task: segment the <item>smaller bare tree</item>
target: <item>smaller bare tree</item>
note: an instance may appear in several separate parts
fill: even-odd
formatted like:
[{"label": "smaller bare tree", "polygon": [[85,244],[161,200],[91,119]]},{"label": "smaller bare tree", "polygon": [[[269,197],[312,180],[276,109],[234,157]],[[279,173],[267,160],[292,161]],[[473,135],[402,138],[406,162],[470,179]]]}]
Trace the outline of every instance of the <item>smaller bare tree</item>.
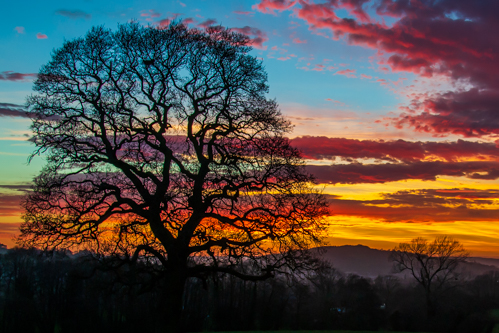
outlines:
[{"label": "smaller bare tree", "polygon": [[409,271],[420,285],[424,288],[426,300],[428,317],[435,315],[435,296],[451,279],[455,278],[456,269],[458,265],[466,260],[469,254],[460,242],[448,236],[439,236],[432,243],[421,237],[413,239],[408,243],[401,243],[392,251],[391,258],[394,262],[394,267],[396,272]]}]

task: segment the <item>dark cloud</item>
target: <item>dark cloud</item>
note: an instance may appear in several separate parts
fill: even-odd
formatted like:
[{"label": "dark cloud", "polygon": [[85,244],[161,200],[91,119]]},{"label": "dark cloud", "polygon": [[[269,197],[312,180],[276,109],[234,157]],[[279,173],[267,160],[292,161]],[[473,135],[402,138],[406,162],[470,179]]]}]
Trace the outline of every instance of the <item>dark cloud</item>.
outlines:
[{"label": "dark cloud", "polygon": [[431,158],[441,159],[447,161],[458,161],[463,159],[488,160],[492,160],[499,161],[499,148],[496,144],[488,142],[476,142],[461,140],[450,142],[413,142],[402,140],[385,141],[383,140],[361,140],[342,138],[333,138],[314,136],[302,136],[290,140],[292,145],[301,150],[305,158],[312,159],[333,159],[337,157],[344,159],[363,159],[368,158],[389,161],[404,161],[408,162],[421,160]]},{"label": "dark cloud", "polygon": [[0,194],[0,217],[5,216],[16,216],[21,214],[22,210],[20,204],[23,197],[23,195],[18,195]]},{"label": "dark cloud", "polygon": [[37,77],[37,73],[21,73],[10,71],[2,71],[4,72],[0,72],[0,80],[11,81],[29,81],[36,78]]},{"label": "dark cloud", "polygon": [[0,189],[6,189],[18,191],[27,191],[31,190],[32,186],[32,184],[0,184]]},{"label": "dark cloud", "polygon": [[386,205],[397,206],[401,205],[417,207],[421,208],[433,206],[444,206],[464,207],[471,208],[477,205],[494,205],[493,199],[499,199],[499,190],[493,189],[482,190],[467,188],[455,188],[453,189],[434,189],[412,190],[399,191],[394,193],[382,194],[383,199],[369,201],[369,204],[378,205]]},{"label": "dark cloud", "polygon": [[[486,90],[475,88],[469,90],[462,92],[449,92],[429,97],[422,102],[416,101],[409,107],[410,112],[403,114],[394,121],[395,125],[400,128],[407,125],[413,127],[416,131],[430,133],[434,133],[438,135],[456,134],[466,137],[480,137],[488,135],[499,135],[499,90]],[[418,111],[423,111],[420,113],[414,113]]]},{"label": "dark cloud", "polygon": [[25,106],[9,103],[0,103],[0,117],[4,116],[13,117],[25,117],[29,118],[34,117],[40,117],[46,120],[57,120],[61,118],[57,116],[54,116],[46,117],[41,114],[37,114],[32,112],[28,112],[24,107]]},{"label": "dark cloud", "polygon": [[19,105],[8,103],[0,103],[0,117],[2,116],[17,117],[29,117],[29,115],[24,109],[21,105]]},{"label": "dark cloud", "polygon": [[[496,199],[499,195],[498,191],[494,189],[488,190],[476,190],[467,188],[459,189],[430,189],[402,191],[382,195],[380,199],[370,200],[346,200],[336,197],[329,197],[330,211],[332,216],[339,215],[354,216],[390,222],[443,222],[466,221],[497,221],[499,210],[492,200],[486,199]],[[475,200],[477,196],[482,200]]]},{"label": "dark cloud", "polygon": [[19,232],[19,228],[21,223],[4,223],[0,222],[0,235],[5,236],[12,236],[17,233]]},{"label": "dark cloud", "polygon": [[439,189],[425,190],[430,191],[435,195],[443,197],[450,197],[461,198],[469,200],[484,199],[499,199],[499,190],[491,189],[485,190],[466,188],[462,188],[460,189],[457,188],[453,189]]},{"label": "dark cloud", "polygon": [[499,178],[499,162],[494,161],[450,162],[436,161],[428,162],[415,161],[417,162],[403,163],[369,164],[364,164],[355,162],[348,164],[338,164],[329,166],[307,165],[307,170],[314,175],[319,183],[338,184],[377,183],[381,183],[413,179],[423,180],[425,181],[436,180],[437,176],[444,176],[467,177],[473,179],[480,179],[493,180]]},{"label": "dark cloud", "polygon": [[89,14],[83,11],[79,10],[66,10],[62,9],[64,10],[59,10],[55,12],[58,16],[59,15],[73,19],[78,19],[80,18],[89,19],[91,18],[91,14]]}]

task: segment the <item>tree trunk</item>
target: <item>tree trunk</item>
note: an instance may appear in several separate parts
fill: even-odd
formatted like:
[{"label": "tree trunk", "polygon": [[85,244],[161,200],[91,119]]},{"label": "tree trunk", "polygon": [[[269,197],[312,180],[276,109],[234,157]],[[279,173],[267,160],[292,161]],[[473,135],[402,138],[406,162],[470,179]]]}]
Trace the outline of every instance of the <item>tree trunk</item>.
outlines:
[{"label": "tree trunk", "polygon": [[165,285],[163,289],[163,294],[159,301],[160,302],[159,306],[165,315],[159,330],[160,333],[169,332],[181,332],[181,318],[183,307],[183,296],[187,277],[185,269],[183,267],[169,270],[165,279]]},{"label": "tree trunk", "polygon": [[431,291],[427,290],[426,293],[426,298],[427,314],[428,318],[432,318],[434,317],[436,313],[435,309],[435,305],[433,301]]}]

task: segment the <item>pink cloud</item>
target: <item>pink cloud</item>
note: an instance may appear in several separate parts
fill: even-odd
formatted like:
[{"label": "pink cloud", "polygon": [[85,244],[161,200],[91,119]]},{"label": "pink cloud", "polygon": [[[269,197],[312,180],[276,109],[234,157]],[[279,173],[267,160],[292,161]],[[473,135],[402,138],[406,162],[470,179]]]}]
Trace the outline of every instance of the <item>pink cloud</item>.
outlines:
[{"label": "pink cloud", "polygon": [[186,25],[193,24],[197,23],[195,22],[197,21],[192,18],[188,17],[184,19],[182,19],[182,23]]},{"label": "pink cloud", "polygon": [[161,14],[157,12],[156,11],[151,9],[152,10],[145,10],[141,12],[141,16],[144,17],[156,18],[161,16]]},{"label": "pink cloud", "polygon": [[[178,19],[178,17],[182,15],[181,13],[173,13],[168,17],[160,20],[156,22],[157,26],[160,28],[164,28],[170,25],[171,22]],[[198,21],[190,17],[186,17],[188,18],[183,18],[179,20],[185,25],[194,24],[198,23],[196,22]]]},{"label": "pink cloud", "polygon": [[290,9],[292,7],[296,4],[296,1],[284,0],[262,0],[259,4],[253,5],[252,8],[259,11],[263,13],[269,13],[275,15],[277,10],[279,12]]},{"label": "pink cloud", "polygon": [[[316,71],[320,71],[320,72],[325,70],[326,69],[325,65],[321,64],[315,64],[314,68],[311,70]],[[306,65],[308,66],[311,64],[309,63]]]},{"label": "pink cloud", "polygon": [[236,31],[250,37],[250,45],[258,49],[263,49],[263,50],[267,49],[267,46],[263,46],[263,42],[264,44],[269,39],[266,33],[257,28],[251,27],[249,26],[245,26],[241,28],[231,28],[231,30]]},{"label": "pink cloud", "polygon": [[293,40],[293,44],[294,43],[300,44],[307,43],[307,40],[302,40],[298,38],[294,38]]},{"label": "pink cloud", "polygon": [[13,29],[19,34],[24,34],[25,32],[25,28],[21,26],[17,26]]},{"label": "pink cloud", "polygon": [[369,0],[344,0],[341,4],[340,6],[348,11],[361,22],[366,23],[370,22],[371,20],[368,14],[364,11],[363,6],[367,3],[371,1]]},{"label": "pink cloud", "polygon": [[169,26],[171,22],[171,19],[170,18],[167,18],[163,19],[157,22],[158,26],[161,28],[163,28]]},{"label": "pink cloud", "polygon": [[287,57],[281,57],[277,58],[277,60],[284,61],[291,59],[289,56],[285,56]]},{"label": "pink cloud", "polygon": [[327,98],[324,100],[332,102],[339,105],[340,106],[345,106],[345,103],[335,100],[334,100],[330,98]]},{"label": "pink cloud", "polygon": [[362,77],[360,78],[371,79],[372,79],[372,76],[364,74],[359,75]]},{"label": "pink cloud", "polygon": [[344,69],[346,70],[341,70],[336,72],[335,75],[342,75],[346,76],[350,78],[354,78],[357,77],[353,74],[357,71],[356,70],[348,69]]},{"label": "pink cloud", "polygon": [[214,19],[208,19],[198,24],[199,27],[205,28],[205,29],[209,27],[217,24],[217,21]]},{"label": "pink cloud", "polygon": [[376,82],[380,83],[380,85],[384,86],[388,86],[389,84],[389,82],[385,79],[377,79]]},{"label": "pink cloud", "polygon": [[38,32],[36,36],[38,40],[39,39],[46,39],[48,38],[46,34],[39,33]]}]

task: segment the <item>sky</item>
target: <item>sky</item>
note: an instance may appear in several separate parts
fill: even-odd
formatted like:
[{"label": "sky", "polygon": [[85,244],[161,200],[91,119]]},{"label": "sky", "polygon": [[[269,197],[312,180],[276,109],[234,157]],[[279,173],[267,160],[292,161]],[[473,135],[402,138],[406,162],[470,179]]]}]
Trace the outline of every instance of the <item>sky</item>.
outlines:
[{"label": "sky", "polygon": [[63,42],[84,35],[91,27],[101,25],[114,30],[120,24],[132,21],[161,28],[173,20],[181,20],[190,27],[202,29],[212,25],[222,25],[249,36],[253,47],[252,55],[261,58],[268,74],[270,89],[268,96],[278,102],[282,112],[295,126],[289,137],[293,145],[301,149],[309,171],[315,175],[330,204],[329,229],[326,241],[329,245],[362,244],[381,249],[388,249],[417,237],[433,238],[439,235],[448,235],[461,241],[473,256],[499,257],[499,41],[497,37],[499,2],[495,0],[295,0],[204,1],[200,0],[164,1],[106,1],[87,0],[83,1],[11,1],[3,5],[4,18],[0,22],[0,178],[0,242],[12,247],[22,219],[19,203],[44,164],[43,155],[27,162],[35,147],[30,142],[30,120],[22,110],[39,68],[51,59],[51,51],[61,46]]}]

